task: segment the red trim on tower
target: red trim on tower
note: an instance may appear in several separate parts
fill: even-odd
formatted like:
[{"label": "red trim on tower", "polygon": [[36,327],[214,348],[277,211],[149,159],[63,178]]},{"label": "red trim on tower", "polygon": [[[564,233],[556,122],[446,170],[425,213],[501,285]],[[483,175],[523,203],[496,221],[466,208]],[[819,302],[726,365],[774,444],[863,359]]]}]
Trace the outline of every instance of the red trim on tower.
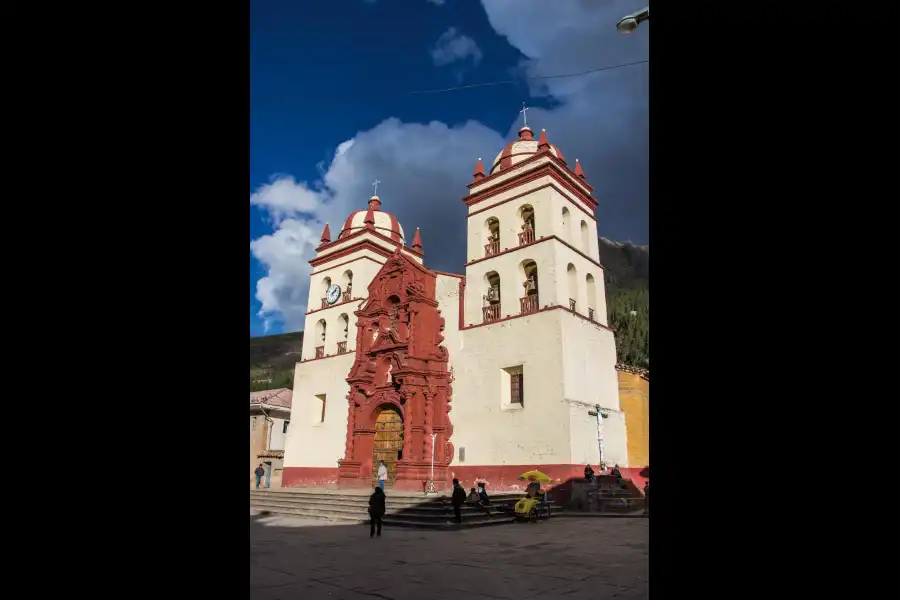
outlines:
[{"label": "red trim on tower", "polygon": [[[322,270],[312,272],[311,275],[312,276],[320,274],[328,270],[336,268],[357,261],[355,260],[366,259],[372,261],[379,265],[385,264],[376,260],[366,255],[362,255],[360,256],[348,261],[345,261],[336,265],[330,265],[325,269],[320,269]],[[332,258],[330,254],[328,258]]]},{"label": "red trim on tower", "polygon": [[[529,195],[542,189],[549,187],[553,188],[567,199],[571,200],[563,191],[562,189],[553,182],[550,182],[511,197],[490,206],[470,212],[468,216],[469,217],[491,210],[506,203],[514,201],[524,196]],[[572,205],[580,210],[591,219],[596,221],[596,217],[583,206],[579,203],[572,202]]]},{"label": "red trim on tower", "polygon": [[355,211],[349,215],[345,222],[342,230],[339,234],[338,239],[339,241],[344,235],[344,234],[350,231],[352,227],[352,222],[353,218],[357,213],[363,211]]},{"label": "red trim on tower", "polygon": [[466,267],[512,252],[546,241],[555,240],[561,243],[594,265],[605,271],[606,270],[603,265],[569,243],[554,235],[548,236],[541,236],[534,241],[511,248],[505,249],[499,253],[484,257],[474,259],[464,264]]},{"label": "red trim on tower", "polygon": [[399,229],[399,225],[397,220],[393,213],[385,213],[388,214],[390,219],[391,225],[391,233],[390,237],[396,241],[402,242],[403,238],[400,236]]},{"label": "red trim on tower", "polygon": [[[588,193],[593,191],[593,187],[589,184],[577,178],[572,170],[568,168],[565,161],[556,156],[551,153],[536,153],[529,158],[517,163],[516,168],[526,166],[530,163],[535,162],[545,157],[549,159],[549,163],[555,164],[560,171],[572,176],[572,180],[578,182]],[[503,171],[492,172],[490,176],[468,184],[467,188],[472,189],[480,187],[503,174]],[[582,190],[582,194],[586,193]],[[557,152],[560,152],[557,147]]]},{"label": "red trim on tower", "polygon": [[[373,229],[360,228],[355,232],[348,235],[343,238],[330,243],[317,249],[319,252],[326,251],[330,248],[339,243],[343,243],[348,240],[368,234],[373,235],[378,238],[390,243],[395,247],[400,247],[411,254],[420,258],[424,258],[424,254],[416,251],[408,247]],[[311,259],[310,264],[319,258]]]},{"label": "red trim on tower", "polygon": [[596,200],[579,189],[557,170],[561,168],[555,161],[555,157],[547,154],[535,155],[539,158],[546,158],[550,160],[527,174],[514,177],[507,182],[499,184],[491,188],[460,198],[470,207],[489,198],[512,189],[518,186],[535,180],[548,175],[573,194],[593,211],[597,206]]},{"label": "red trim on tower", "polygon": [[[512,164],[511,159],[512,154],[511,152],[512,146],[514,142],[510,142],[504,149],[501,155],[501,159],[499,164],[501,169],[509,167]],[[490,177],[488,177],[483,179],[479,179],[479,181],[484,181]],[[493,167],[492,169],[491,175],[493,175]]]},{"label": "red trim on tower", "polygon": [[563,310],[583,320],[588,323],[609,331],[613,334],[615,330],[610,326],[605,325],[596,320],[592,321],[586,316],[571,310],[568,306],[554,305],[545,307],[529,313],[523,314],[508,315],[502,318],[481,323],[473,324],[461,327],[460,330],[467,330],[492,325],[503,322],[534,315],[555,310]]}]

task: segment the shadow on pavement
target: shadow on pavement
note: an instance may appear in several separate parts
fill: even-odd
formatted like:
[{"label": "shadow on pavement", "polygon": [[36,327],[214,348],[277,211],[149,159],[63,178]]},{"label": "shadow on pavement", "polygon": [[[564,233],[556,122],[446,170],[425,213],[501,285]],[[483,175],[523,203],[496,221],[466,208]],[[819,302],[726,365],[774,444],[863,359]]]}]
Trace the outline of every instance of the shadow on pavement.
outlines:
[{"label": "shadow on pavement", "polygon": [[564,597],[568,600],[613,598],[622,599],[644,599],[649,597],[649,525],[646,519],[552,519],[541,523],[440,531],[385,527],[381,538],[369,538],[369,525],[341,525],[280,515],[250,515],[250,596],[252,600],[325,600],[382,599],[393,600],[458,599],[465,595],[478,595],[479,599],[523,600]]}]

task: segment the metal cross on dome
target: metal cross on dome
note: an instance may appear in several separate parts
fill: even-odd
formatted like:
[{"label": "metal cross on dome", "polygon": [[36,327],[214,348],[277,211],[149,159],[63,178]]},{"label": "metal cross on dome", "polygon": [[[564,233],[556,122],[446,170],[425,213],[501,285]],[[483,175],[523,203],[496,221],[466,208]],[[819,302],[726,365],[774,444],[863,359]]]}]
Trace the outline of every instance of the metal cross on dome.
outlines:
[{"label": "metal cross on dome", "polygon": [[527,127],[527,116],[526,112],[528,109],[523,101],[522,105],[523,107],[521,111],[519,111],[523,116],[523,123],[524,127]]},{"label": "metal cross on dome", "polygon": [[372,184],[374,188],[373,195],[373,196],[377,196],[377,185],[382,182],[376,179]]}]

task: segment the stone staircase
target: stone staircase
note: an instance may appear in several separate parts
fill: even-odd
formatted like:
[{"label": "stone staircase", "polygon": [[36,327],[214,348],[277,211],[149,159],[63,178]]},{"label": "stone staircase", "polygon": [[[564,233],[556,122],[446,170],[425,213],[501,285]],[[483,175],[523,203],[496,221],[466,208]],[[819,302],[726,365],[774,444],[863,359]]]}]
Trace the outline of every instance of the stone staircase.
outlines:
[{"label": "stone staircase", "polygon": [[572,494],[566,507],[571,512],[576,513],[629,514],[639,513],[644,510],[645,500],[642,494],[630,481],[624,480],[620,484],[610,477],[601,477],[595,482],[577,481],[573,482]]},{"label": "stone staircase", "polygon": [[[387,489],[386,515],[383,519],[383,526],[432,529],[487,526],[514,522],[513,505],[523,494],[512,493],[491,495],[491,505],[488,515],[476,507],[466,505],[462,507],[462,525],[453,523],[453,511],[449,496],[426,497],[420,493],[398,492]],[[284,489],[250,490],[250,507],[256,512],[289,515],[307,518],[323,519],[342,524],[355,524],[368,523],[368,500],[371,490],[334,490],[317,488],[288,488]],[[551,498],[551,514],[557,513],[562,509],[554,505]]]}]

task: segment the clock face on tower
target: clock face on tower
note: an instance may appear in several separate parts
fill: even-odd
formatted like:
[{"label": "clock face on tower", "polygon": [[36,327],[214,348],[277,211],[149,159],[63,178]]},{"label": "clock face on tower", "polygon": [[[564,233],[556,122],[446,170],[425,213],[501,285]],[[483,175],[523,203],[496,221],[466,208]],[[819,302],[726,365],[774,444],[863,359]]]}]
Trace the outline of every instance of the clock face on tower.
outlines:
[{"label": "clock face on tower", "polygon": [[335,304],[340,298],[341,294],[341,290],[340,286],[336,284],[332,284],[327,288],[326,293],[326,301],[330,304]]}]

